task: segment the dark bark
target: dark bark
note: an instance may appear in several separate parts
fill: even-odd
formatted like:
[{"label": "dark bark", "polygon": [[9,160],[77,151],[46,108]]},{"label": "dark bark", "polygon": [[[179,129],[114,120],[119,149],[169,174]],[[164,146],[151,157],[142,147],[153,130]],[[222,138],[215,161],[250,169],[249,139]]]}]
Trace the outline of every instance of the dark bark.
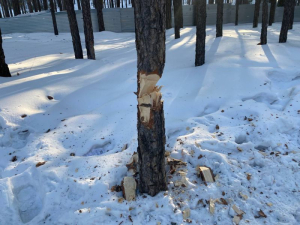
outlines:
[{"label": "dark bark", "polygon": [[77,0],[78,11],[79,10],[83,9],[81,8],[81,4],[80,0]]},{"label": "dark bark", "polygon": [[8,5],[7,0],[3,0],[2,2],[3,4],[5,17],[10,17],[10,15]]},{"label": "dark bark", "polygon": [[37,2],[38,10],[41,11],[41,5],[39,0],[37,0]]},{"label": "dark bark", "polygon": [[262,6],[262,21],[261,36],[261,40],[260,44],[263,45],[267,44],[267,35],[268,19],[268,0],[261,0],[263,1]]},{"label": "dark bark", "polygon": [[52,19],[54,31],[55,36],[56,35],[58,35],[58,31],[56,19],[55,13],[53,0],[49,0],[50,2],[50,8]]},{"label": "dark bark", "polygon": [[21,14],[19,2],[18,0],[12,0],[13,8],[14,12],[14,16],[16,16],[20,14]]},{"label": "dark bark", "polygon": [[293,0],[293,5],[291,14],[290,21],[289,29],[293,29],[294,15],[296,3],[295,0]]},{"label": "dark bark", "polygon": [[239,15],[239,10],[240,0],[236,0],[236,4],[235,2],[236,6],[235,20],[235,24],[237,27],[238,24],[238,19],[239,17],[238,13]]},{"label": "dark bark", "polygon": [[8,66],[5,61],[5,57],[2,45],[2,37],[1,28],[0,31],[0,76],[3,77],[11,77],[11,76]]},{"label": "dark bark", "polygon": [[35,13],[36,12],[38,12],[37,0],[32,0],[33,5]]},{"label": "dark bark", "polygon": [[172,5],[172,0],[166,0],[166,29],[168,29],[172,28],[172,7],[171,3]]},{"label": "dark bark", "polygon": [[57,2],[58,7],[60,11],[64,10],[62,8],[62,0],[56,0]]},{"label": "dark bark", "polygon": [[103,0],[95,0],[95,6],[97,13],[98,24],[99,32],[104,31],[105,31],[105,28],[103,16]]},{"label": "dark bark", "polygon": [[258,25],[258,21],[260,8],[261,0],[256,0],[255,3],[254,15],[253,22],[253,28],[256,28]]},{"label": "dark bark", "polygon": [[275,22],[275,18],[276,4],[276,0],[271,0],[270,12],[269,21],[269,26],[273,26],[271,25]]},{"label": "dark bark", "polygon": [[43,0],[43,8],[44,10],[48,10],[48,4],[47,0]]},{"label": "dark bark", "polygon": [[174,25],[175,39],[176,39],[180,38],[180,29],[181,25],[180,10],[181,0],[173,0],[174,14]]},{"label": "dark bark", "polygon": [[90,9],[90,4],[89,0],[82,0],[82,11],[84,26],[85,42],[87,53],[88,60],[89,59],[95,59],[94,40],[92,23]]},{"label": "dark bark", "polygon": [[120,0],[117,0],[116,4],[117,8],[120,8]]},{"label": "dark bark", "polygon": [[206,10],[206,0],[196,0],[196,51],[195,62],[195,66],[200,66],[204,64],[205,62],[205,49],[206,29],[206,15],[207,17]]},{"label": "dark bark", "polygon": [[182,2],[181,0],[179,6],[179,10],[180,24],[180,28],[183,28],[183,7]]},{"label": "dark bark", "polygon": [[81,43],[78,26],[76,16],[74,9],[73,0],[64,0],[66,4],[66,6],[68,17],[72,39],[74,52],[76,60],[77,59],[83,59],[83,55]]},{"label": "dark bark", "polygon": [[214,0],[209,0],[209,4],[214,4]]},{"label": "dark bark", "polygon": [[222,37],[223,35],[223,4],[224,6],[223,0],[217,0],[217,12],[216,29],[216,37]]},{"label": "dark bark", "polygon": [[[153,84],[148,88],[143,84],[148,83],[146,79],[150,76],[159,79],[162,75],[165,63],[165,23],[166,25],[165,11],[166,7],[165,0],[139,0],[134,2],[135,20],[135,27],[137,56],[138,60],[137,64],[138,72],[138,89],[137,93],[138,99],[138,122],[137,126],[138,132],[138,155],[139,159],[138,163],[139,167],[139,189],[140,193],[146,193],[153,196],[162,191],[167,190],[166,174],[165,169],[165,132],[163,104],[161,98],[161,94],[158,88]],[[143,101],[144,96],[151,96],[152,101]]]},{"label": "dark bark", "polygon": [[30,0],[27,0],[27,5],[30,13],[33,13],[33,9],[32,4]]},{"label": "dark bark", "polygon": [[284,7],[284,4],[285,0],[278,0],[277,7]]},{"label": "dark bark", "polygon": [[287,40],[288,31],[290,26],[290,20],[292,12],[294,2],[293,1],[295,0],[285,0],[284,8],[284,12],[283,17],[281,29],[279,40],[279,43],[285,43]]}]

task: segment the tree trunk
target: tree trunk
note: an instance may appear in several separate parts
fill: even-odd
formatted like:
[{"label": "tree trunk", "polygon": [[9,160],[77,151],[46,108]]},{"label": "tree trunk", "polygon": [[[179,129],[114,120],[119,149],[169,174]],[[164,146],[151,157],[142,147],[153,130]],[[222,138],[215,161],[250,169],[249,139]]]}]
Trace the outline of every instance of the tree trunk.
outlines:
[{"label": "tree trunk", "polygon": [[11,77],[11,76],[8,66],[5,61],[5,57],[2,45],[2,37],[1,28],[0,31],[0,76],[3,77]]},{"label": "tree trunk", "polygon": [[180,28],[183,28],[183,9],[182,0],[181,0],[179,6],[179,10],[180,24]]},{"label": "tree trunk", "polygon": [[117,4],[116,2],[117,8],[120,8],[120,0],[117,0]]},{"label": "tree trunk", "polygon": [[271,24],[275,22],[275,18],[276,4],[276,0],[271,0],[270,12],[269,21],[269,26],[271,26],[273,25]]},{"label": "tree trunk", "polygon": [[38,12],[37,1],[38,0],[32,0],[33,5],[35,13],[36,12]]},{"label": "tree trunk", "polygon": [[65,0],[68,17],[72,39],[74,52],[75,55],[75,59],[83,59],[83,55],[81,43],[78,26],[75,12],[73,2],[73,0]]},{"label": "tree trunk", "polygon": [[105,31],[104,21],[103,16],[103,0],[95,0],[95,7],[97,12],[98,24],[99,32],[104,31]]},{"label": "tree trunk", "polygon": [[263,1],[262,8],[262,21],[261,36],[261,40],[260,44],[263,45],[267,44],[267,35],[268,19],[268,0],[261,0]]},{"label": "tree trunk", "polygon": [[296,3],[295,0],[293,0],[293,5],[291,13],[290,22],[289,28],[290,30],[293,29],[294,15]]},{"label": "tree trunk", "polygon": [[27,0],[27,5],[30,13],[33,13],[33,9],[32,4],[30,0]]},{"label": "tree trunk", "polygon": [[195,65],[196,67],[199,66],[203,65],[205,62],[205,49],[206,29],[206,15],[207,17],[206,10],[206,0],[196,0],[196,50]]},{"label": "tree trunk", "polygon": [[84,26],[85,42],[87,53],[87,54],[88,59],[95,59],[94,42],[93,30],[91,18],[90,7],[90,1],[88,0],[82,0],[82,11]]},{"label": "tree trunk", "polygon": [[137,95],[138,99],[138,122],[137,126],[138,132],[138,148],[137,148],[139,160],[138,159],[139,169],[139,189],[140,193],[146,193],[153,196],[162,191],[167,190],[166,174],[165,169],[165,128],[162,96],[160,90],[161,87],[157,87],[156,84],[161,77],[163,73],[165,62],[165,11],[166,7],[165,0],[138,0],[134,2],[135,22],[136,46],[137,51],[138,85]]},{"label": "tree trunk", "polygon": [[181,0],[173,0],[174,14],[174,23],[175,39],[181,38],[180,37],[180,28],[181,24],[180,11]]},{"label": "tree trunk", "polygon": [[43,6],[44,10],[48,10],[48,4],[47,0],[43,0]]},{"label": "tree trunk", "polygon": [[280,35],[279,39],[279,43],[285,43],[287,40],[288,31],[290,26],[290,23],[294,1],[293,3],[294,0],[285,0],[284,7],[284,11],[282,23]]},{"label": "tree trunk", "polygon": [[209,0],[209,4],[214,4],[214,0]]},{"label": "tree trunk", "polygon": [[57,4],[60,11],[64,10],[62,8],[62,0],[57,0]]},{"label": "tree trunk", "polygon": [[3,2],[4,11],[5,15],[5,17],[10,17],[10,15],[8,5],[7,0],[3,0],[2,2]]},{"label": "tree trunk", "polygon": [[260,8],[261,0],[256,0],[255,3],[254,15],[253,22],[253,28],[256,28],[258,25],[258,21]]},{"label": "tree trunk", "polygon": [[35,0],[37,1],[38,10],[41,11],[41,5],[39,0]]},{"label": "tree trunk", "polygon": [[81,4],[80,0],[77,0],[78,10],[79,10],[83,9],[81,8]]},{"label": "tree trunk", "polygon": [[237,26],[238,25],[238,21],[239,15],[238,16],[239,11],[239,8],[240,0],[236,0],[236,4],[235,2],[236,6],[235,21],[235,25]]},{"label": "tree trunk", "polygon": [[217,0],[217,13],[216,30],[216,37],[222,37],[223,33],[223,3],[224,5],[223,0]]},{"label": "tree trunk", "polygon": [[172,10],[171,12],[172,8],[172,0],[166,0],[166,29],[168,29],[172,28]]},{"label": "tree trunk", "polygon": [[58,31],[56,19],[55,13],[53,0],[50,0],[50,9],[53,23],[54,33],[56,35],[58,35]]}]

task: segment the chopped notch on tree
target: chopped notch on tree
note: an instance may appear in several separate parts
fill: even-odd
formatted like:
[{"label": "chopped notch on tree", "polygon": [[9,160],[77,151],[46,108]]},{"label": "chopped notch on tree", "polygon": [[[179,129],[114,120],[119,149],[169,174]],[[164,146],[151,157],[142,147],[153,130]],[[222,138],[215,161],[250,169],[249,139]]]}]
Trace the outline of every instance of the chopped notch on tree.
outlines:
[{"label": "chopped notch on tree", "polygon": [[137,64],[138,70],[138,89],[137,93],[138,103],[138,123],[137,127],[138,131],[138,149],[139,181],[139,189],[141,193],[147,193],[152,196],[156,195],[159,192],[167,189],[165,166],[165,134],[164,115],[162,97],[160,88],[155,85],[161,77],[163,72],[165,61],[165,30],[166,20],[165,9],[166,7],[165,0],[141,0],[134,2],[136,41],[136,45],[138,60]]}]

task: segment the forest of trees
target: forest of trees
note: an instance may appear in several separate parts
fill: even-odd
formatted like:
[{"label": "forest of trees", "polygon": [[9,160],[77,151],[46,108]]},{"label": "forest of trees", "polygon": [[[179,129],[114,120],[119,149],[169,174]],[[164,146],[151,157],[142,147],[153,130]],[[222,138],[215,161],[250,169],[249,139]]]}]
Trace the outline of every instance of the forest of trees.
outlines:
[{"label": "forest of trees", "polygon": [[[139,179],[140,192],[144,192],[154,196],[160,191],[166,190],[167,186],[166,182],[164,157],[165,149],[165,131],[162,95],[160,91],[161,87],[157,87],[156,84],[163,74],[165,62],[165,52],[166,28],[171,28],[171,1],[143,0],[129,1],[111,0],[95,0],[94,3],[97,9],[99,31],[105,30],[102,9],[106,7],[127,7],[133,4],[134,8],[137,57],[138,80],[136,93],[138,102],[138,146],[139,168],[140,181]],[[54,34],[58,34],[57,26],[54,12],[57,11],[57,7],[61,10],[67,11],[71,33],[75,59],[83,59],[83,54],[79,30],[75,12],[73,0],[45,0],[41,1],[37,0],[0,0],[2,8],[2,12],[5,17],[13,16],[12,10],[17,15],[23,13],[50,9],[52,16],[54,28]],[[180,29],[183,28],[183,21],[182,4],[193,4],[195,12],[196,37],[195,56],[195,67],[205,64],[206,15],[206,0],[189,0],[185,1],[179,0],[173,0],[174,12],[175,17],[174,22],[174,27],[175,39],[180,38]],[[90,12],[90,0],[76,0],[78,8],[82,9],[83,15],[85,42],[88,59],[96,59],[95,55],[93,30]],[[267,27],[274,22],[275,2],[271,0],[271,11],[269,17],[268,0],[261,0],[255,5],[254,14],[253,27],[257,27],[258,23],[260,3],[262,3],[262,16],[261,39],[259,44],[263,45],[267,44]],[[279,41],[281,43],[286,42],[287,38],[288,30],[293,28],[294,13],[296,1],[292,0],[285,0],[284,5],[284,11]],[[210,4],[217,3],[216,28],[216,37],[223,37],[223,7],[224,1],[223,0],[209,1]],[[11,77],[6,61],[2,45],[2,38],[0,29],[0,75],[4,77]],[[235,25],[238,25],[239,11],[239,4],[246,4],[250,2],[237,0],[235,20]]]}]

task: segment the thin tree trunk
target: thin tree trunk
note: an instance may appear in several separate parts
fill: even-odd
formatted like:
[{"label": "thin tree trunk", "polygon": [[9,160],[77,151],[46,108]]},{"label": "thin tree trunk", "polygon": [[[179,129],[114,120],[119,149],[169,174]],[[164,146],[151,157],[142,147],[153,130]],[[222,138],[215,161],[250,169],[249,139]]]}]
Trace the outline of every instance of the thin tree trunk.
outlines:
[{"label": "thin tree trunk", "polygon": [[56,0],[57,2],[58,7],[61,12],[63,10],[62,5],[62,0]]},{"label": "thin tree trunk", "polygon": [[293,5],[290,19],[290,23],[289,28],[290,30],[293,29],[294,15],[296,3],[295,0],[293,0]]},{"label": "thin tree trunk", "polygon": [[30,13],[33,13],[33,9],[32,4],[30,0],[27,0],[27,5]]},{"label": "thin tree trunk", "polygon": [[279,43],[285,43],[287,40],[288,31],[290,26],[290,20],[292,12],[294,2],[293,4],[293,1],[295,0],[285,0],[284,7],[284,11],[282,23],[281,30],[279,38]]},{"label": "thin tree trunk", "polygon": [[5,57],[4,52],[2,45],[3,41],[2,42],[2,37],[1,28],[0,30],[0,76],[3,77],[11,77],[11,76],[8,66],[5,61]]},{"label": "thin tree trunk", "polygon": [[179,6],[179,10],[180,24],[180,28],[183,28],[183,9],[182,0],[181,0]]},{"label": "thin tree trunk", "polygon": [[53,0],[49,0],[50,2],[50,8],[52,19],[54,31],[55,36],[56,35],[58,35],[58,31],[56,19],[54,8],[54,5]]},{"label": "thin tree trunk", "polygon": [[216,37],[222,37],[223,35],[223,3],[224,5],[223,0],[217,0],[217,13],[216,30]]},{"label": "thin tree trunk", "polygon": [[235,19],[235,25],[237,26],[238,25],[238,21],[239,15],[238,16],[239,10],[239,8],[240,0],[236,0],[236,4],[235,2],[236,6],[236,10]]},{"label": "thin tree trunk", "polygon": [[258,21],[260,8],[261,0],[256,0],[255,3],[254,15],[253,22],[253,28],[256,28],[258,25]]},{"label": "thin tree trunk", "polygon": [[74,52],[75,56],[75,59],[83,59],[83,55],[81,43],[78,26],[75,12],[73,2],[73,0],[65,0],[68,17],[72,39]]},{"label": "thin tree trunk", "polygon": [[43,0],[43,6],[44,10],[48,10],[48,4],[47,0]]},{"label": "thin tree trunk", "polygon": [[167,190],[166,174],[165,169],[165,124],[162,97],[159,87],[156,86],[157,81],[162,77],[165,63],[165,27],[166,23],[165,12],[166,7],[165,0],[138,0],[134,2],[135,22],[136,45],[138,62],[137,61],[138,75],[138,88],[137,92],[138,102],[138,122],[137,126],[138,132],[138,148],[137,148],[139,160],[138,159],[139,169],[139,189],[140,193],[146,193],[153,196],[162,191]]},{"label": "thin tree trunk", "polygon": [[262,23],[261,36],[261,40],[260,44],[263,45],[267,44],[267,35],[268,19],[268,0],[261,0],[263,1],[262,8]]},{"label": "thin tree trunk", "polygon": [[41,11],[41,5],[39,0],[35,0],[37,1],[38,10]]},{"label": "thin tree trunk", "polygon": [[105,31],[105,28],[103,16],[103,0],[95,0],[95,7],[97,12],[98,24],[99,32],[104,31]]},{"label": "thin tree trunk", "polygon": [[269,26],[273,26],[271,25],[275,22],[275,18],[276,4],[276,0],[271,0],[270,12],[269,21]]},{"label": "thin tree trunk", "polygon": [[36,12],[38,12],[37,1],[38,0],[32,0],[33,5],[35,13]]},{"label": "thin tree trunk", "polygon": [[117,4],[116,2],[117,8],[120,8],[120,0],[117,0]]},{"label": "thin tree trunk", "polygon": [[171,12],[172,8],[172,0],[166,0],[166,29],[168,29],[172,28],[172,10]]},{"label": "thin tree trunk", "polygon": [[10,17],[10,15],[8,5],[7,0],[3,0],[3,4],[5,15],[5,17]]},{"label": "thin tree trunk", "polygon": [[78,10],[79,10],[83,9],[81,8],[81,4],[80,0],[77,0]]},{"label": "thin tree trunk", "polygon": [[206,10],[206,0],[196,0],[196,50],[195,65],[196,67],[199,66],[203,65],[205,62],[205,49],[206,29],[206,15],[207,17]]},{"label": "thin tree trunk", "polygon": [[94,40],[92,23],[91,18],[90,8],[90,4],[89,0],[82,0],[82,12],[84,25],[85,43],[87,51],[87,55],[88,59],[95,59]]},{"label": "thin tree trunk", "polygon": [[175,39],[181,38],[180,37],[180,28],[181,24],[180,11],[181,0],[173,0],[174,14],[174,23]]}]

